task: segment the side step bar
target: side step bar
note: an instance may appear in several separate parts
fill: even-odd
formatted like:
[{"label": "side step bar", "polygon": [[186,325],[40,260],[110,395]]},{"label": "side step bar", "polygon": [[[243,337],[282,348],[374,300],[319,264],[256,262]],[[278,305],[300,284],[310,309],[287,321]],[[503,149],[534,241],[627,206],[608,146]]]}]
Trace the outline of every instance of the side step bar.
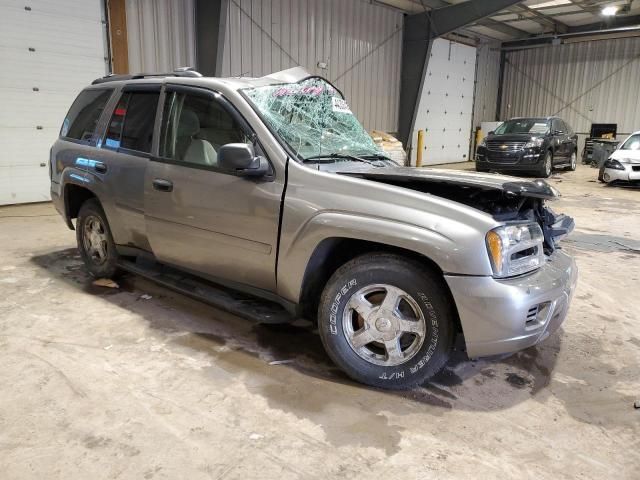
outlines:
[{"label": "side step bar", "polygon": [[222,310],[257,323],[278,324],[293,322],[294,318],[280,304],[265,300],[216,284],[165,265],[145,261],[134,262],[121,258],[117,266],[130,273],[141,276],[170,289],[212,305]]}]

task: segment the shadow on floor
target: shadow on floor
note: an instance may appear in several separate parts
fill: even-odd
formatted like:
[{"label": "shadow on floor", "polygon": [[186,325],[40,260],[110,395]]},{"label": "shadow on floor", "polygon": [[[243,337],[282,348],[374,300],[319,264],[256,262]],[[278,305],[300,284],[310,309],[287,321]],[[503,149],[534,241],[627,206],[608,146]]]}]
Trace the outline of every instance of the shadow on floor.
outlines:
[{"label": "shadow on floor", "polygon": [[[429,382],[414,390],[403,392],[391,392],[369,388],[353,382],[332,363],[324,351],[318,334],[311,322],[303,321],[283,325],[258,324],[229,315],[203,303],[157,285],[143,278],[125,274],[117,280],[121,288],[113,289],[93,286],[75,248],[31,257],[33,262],[53,277],[145,319],[150,328],[167,337],[167,343],[179,348],[205,353],[226,370],[258,383],[270,401],[285,409],[314,410],[327,408],[325,403],[315,404],[319,400],[304,389],[300,390],[300,373],[316,388],[321,385],[327,391],[374,403],[403,400],[394,412],[413,413],[417,405],[436,407],[429,412],[438,415],[455,408],[476,411],[489,411],[509,408],[542,392],[549,382],[561,345],[561,335],[554,335],[541,346],[533,347],[506,358],[470,361],[461,349],[456,349],[446,367]],[[152,295],[150,299],[144,300],[142,294]],[[475,402],[465,400],[472,395]]]}]

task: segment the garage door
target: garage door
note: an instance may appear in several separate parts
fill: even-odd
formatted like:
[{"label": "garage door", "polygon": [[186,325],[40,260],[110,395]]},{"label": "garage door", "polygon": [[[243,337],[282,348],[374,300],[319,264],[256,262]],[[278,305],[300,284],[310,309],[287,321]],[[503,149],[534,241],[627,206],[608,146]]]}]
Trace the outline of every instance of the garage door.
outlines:
[{"label": "garage door", "polygon": [[[471,137],[476,58],[476,48],[443,39],[436,39],[433,44],[423,89],[416,116],[415,130],[413,132],[412,145],[417,146],[417,130],[425,130],[425,137],[423,155],[423,165],[459,162],[468,160]],[[412,148],[412,160],[415,164],[416,148]]]},{"label": "garage door", "polygon": [[106,70],[102,0],[0,0],[0,205],[44,201],[49,200],[48,160],[50,147],[57,137],[61,125],[67,111],[78,92],[94,79],[104,75]]}]

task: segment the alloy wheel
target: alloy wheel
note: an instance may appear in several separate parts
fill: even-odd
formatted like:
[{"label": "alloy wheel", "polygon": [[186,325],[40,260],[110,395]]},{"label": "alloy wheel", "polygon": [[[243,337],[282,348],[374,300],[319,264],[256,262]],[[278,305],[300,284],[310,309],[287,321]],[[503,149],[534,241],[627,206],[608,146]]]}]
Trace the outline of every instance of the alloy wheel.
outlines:
[{"label": "alloy wheel", "polygon": [[550,154],[548,154],[545,160],[545,176],[548,177],[551,175],[552,171],[552,158]]},{"label": "alloy wheel", "polygon": [[403,364],[415,356],[421,348],[427,334],[426,321],[423,313],[415,299],[402,289],[386,284],[375,284],[363,288],[353,294],[346,306],[342,323],[345,336],[349,344],[358,356],[372,364],[384,366],[395,366]]},{"label": "alloy wheel", "polygon": [[107,251],[108,239],[105,227],[102,222],[98,217],[92,215],[86,218],[83,230],[83,245],[88,257],[89,257],[94,264],[100,265],[107,261]]}]

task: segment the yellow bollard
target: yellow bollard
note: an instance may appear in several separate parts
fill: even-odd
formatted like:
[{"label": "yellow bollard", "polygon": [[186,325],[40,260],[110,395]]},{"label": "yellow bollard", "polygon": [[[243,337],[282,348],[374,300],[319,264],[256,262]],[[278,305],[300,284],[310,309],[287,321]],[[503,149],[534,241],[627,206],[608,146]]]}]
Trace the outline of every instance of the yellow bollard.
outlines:
[{"label": "yellow bollard", "polygon": [[419,129],[418,134],[417,146],[416,157],[416,167],[421,167],[422,165],[422,155],[424,148],[424,131]]}]

